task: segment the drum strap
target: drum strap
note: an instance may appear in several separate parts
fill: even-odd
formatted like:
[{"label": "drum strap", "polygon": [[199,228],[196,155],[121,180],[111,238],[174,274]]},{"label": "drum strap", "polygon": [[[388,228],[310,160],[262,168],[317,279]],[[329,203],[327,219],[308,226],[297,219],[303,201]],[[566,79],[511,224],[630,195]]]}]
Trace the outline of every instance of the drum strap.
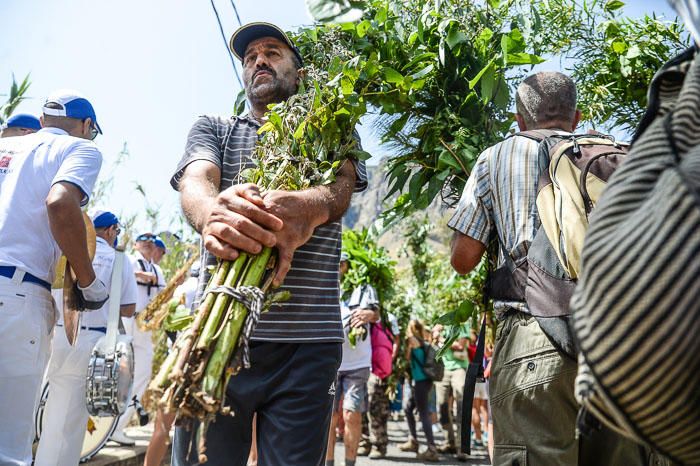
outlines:
[{"label": "drum strap", "polygon": [[119,331],[120,317],[121,289],[122,276],[124,257],[124,253],[116,249],[111,280],[111,284],[109,298],[109,310],[106,336],[104,341],[105,345],[103,348],[106,354],[113,352],[116,345],[117,335]]}]

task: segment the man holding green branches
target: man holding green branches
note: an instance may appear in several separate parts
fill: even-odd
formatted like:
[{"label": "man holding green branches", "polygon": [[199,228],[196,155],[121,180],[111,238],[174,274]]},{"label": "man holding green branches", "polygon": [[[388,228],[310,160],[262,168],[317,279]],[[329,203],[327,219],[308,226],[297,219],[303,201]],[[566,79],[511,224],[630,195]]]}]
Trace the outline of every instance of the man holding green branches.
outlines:
[{"label": "man holding green branches", "polygon": [[[339,292],[338,271],[341,236],[340,218],[348,207],[352,193],[366,187],[366,173],[363,163],[344,163],[332,184],[295,192],[279,191],[261,192],[254,184],[240,184],[241,172],[252,165],[250,155],[258,139],[257,133],[269,104],[283,101],[296,93],[303,62],[298,50],[282,30],[268,23],[252,23],[242,27],[233,34],[230,45],[233,52],[242,62],[244,84],[250,108],[248,115],[226,119],[208,116],[199,117],[189,134],[184,155],[170,184],[181,193],[182,207],[189,221],[202,236],[203,252],[198,294],[196,300],[200,300],[210,275],[206,267],[216,263],[217,258],[233,260],[242,252],[258,254],[264,246],[276,247],[279,256],[273,284],[291,292],[291,300],[275,305],[262,315],[251,341],[251,367],[231,378],[225,398],[236,416],[219,417],[209,426],[207,438],[207,465],[245,465],[251,443],[253,413],[257,413],[257,436],[260,465],[315,465],[323,463],[334,392],[333,384],[340,361],[343,336],[338,298]],[[179,428],[175,435],[173,462],[176,466],[197,464],[196,447],[190,449],[193,439],[189,431]]]}]

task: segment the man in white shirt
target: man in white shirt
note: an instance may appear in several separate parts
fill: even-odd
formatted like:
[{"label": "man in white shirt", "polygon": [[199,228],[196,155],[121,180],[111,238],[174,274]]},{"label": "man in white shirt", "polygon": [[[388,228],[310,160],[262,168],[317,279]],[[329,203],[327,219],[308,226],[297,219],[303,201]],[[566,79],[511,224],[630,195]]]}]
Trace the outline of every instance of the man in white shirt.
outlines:
[{"label": "man in white shirt", "polygon": [[33,115],[24,113],[15,114],[8,118],[4,125],[0,126],[0,138],[21,136],[34,133],[41,129],[41,125],[39,119]]},{"label": "man in white shirt", "polygon": [[[156,236],[150,233],[145,233],[138,236],[135,243],[135,254],[130,257],[137,285],[136,314],[140,313],[165,285],[163,273],[159,266],[153,263],[153,259],[157,251],[155,243]],[[152,332],[141,330],[136,322],[136,316],[129,318],[122,318],[127,333],[133,337],[134,361],[134,381],[132,395],[141,401],[151,377],[151,368],[153,355]],[[110,439],[124,446],[130,446],[135,444],[134,440],[127,436],[124,431],[135,411],[134,407],[130,406],[121,417],[115,430]]]},{"label": "man in white shirt", "polygon": [[[49,393],[44,414],[44,421],[39,445],[36,453],[35,466],[74,466],[79,462],[88,416],[85,397],[86,384],[85,379],[92,350],[99,339],[106,334],[109,311],[109,300],[100,309],[84,315],[82,319],[80,336],[75,347],[69,344],[64,332],[56,332],[53,342],[53,348],[46,377],[49,384]],[[98,211],[93,216],[93,222],[96,232],[96,249],[93,265],[96,274],[109,290],[113,278],[112,274],[115,257],[115,249],[120,229],[118,218],[113,213]],[[136,299],[136,282],[131,263],[124,260],[121,279],[121,296],[111,296],[111,299],[119,299],[121,316],[129,317],[134,314]]]},{"label": "man in white shirt", "polygon": [[76,91],[62,90],[50,95],[43,107],[42,130],[25,136],[0,139],[0,342],[0,465],[30,465],[34,410],[38,401],[42,379],[50,353],[51,339],[57,313],[50,289],[61,250],[71,265],[77,279],[76,294],[84,310],[99,309],[107,299],[107,289],[95,274],[88,251],[86,230],[81,210],[88,200],[101,166],[102,156],[92,140],[100,131],[92,105]]},{"label": "man in white shirt", "polygon": [[153,252],[152,261],[154,265],[159,265],[162,259],[167,252],[166,246],[164,242],[160,237],[156,236],[153,242],[155,246]]},{"label": "man in white shirt", "polygon": [[[326,466],[332,466],[334,462],[335,432],[339,416],[342,412],[345,427],[343,437],[345,449],[345,466],[354,466],[362,433],[362,415],[367,409],[367,384],[372,363],[372,351],[369,324],[379,320],[379,304],[376,292],[372,286],[366,285],[354,289],[348,302],[341,302],[341,314],[345,338],[342,348],[342,358],[335,385],[335,402],[329,432]],[[349,256],[342,252],[340,260],[340,281],[349,268]],[[350,333],[359,328],[364,329],[364,336],[359,336],[351,343]]]}]

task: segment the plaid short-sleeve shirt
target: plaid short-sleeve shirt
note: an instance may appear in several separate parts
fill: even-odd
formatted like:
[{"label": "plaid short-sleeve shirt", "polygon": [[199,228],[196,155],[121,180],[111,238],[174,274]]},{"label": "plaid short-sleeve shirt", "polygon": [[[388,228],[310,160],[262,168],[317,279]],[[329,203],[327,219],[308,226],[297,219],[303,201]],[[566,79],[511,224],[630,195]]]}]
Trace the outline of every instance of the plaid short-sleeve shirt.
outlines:
[{"label": "plaid short-sleeve shirt", "polygon": [[[291,268],[281,289],[291,292],[291,300],[273,305],[270,310],[262,315],[253,335],[254,340],[282,342],[343,342],[339,302],[339,262],[341,243],[341,221],[335,221],[318,227],[309,241],[295,251]],[[195,123],[189,133],[184,154],[171,180],[172,187],[177,190],[184,171],[189,164],[197,160],[207,160],[221,168],[220,191],[241,182],[241,171],[253,166],[250,156],[258,138],[259,123],[250,116],[226,118],[202,116]],[[201,246],[202,265],[195,302],[199,302],[210,277],[207,267],[216,264],[217,259]],[[356,174],[355,192],[364,190],[367,186],[367,176],[364,162],[355,162]]]}]

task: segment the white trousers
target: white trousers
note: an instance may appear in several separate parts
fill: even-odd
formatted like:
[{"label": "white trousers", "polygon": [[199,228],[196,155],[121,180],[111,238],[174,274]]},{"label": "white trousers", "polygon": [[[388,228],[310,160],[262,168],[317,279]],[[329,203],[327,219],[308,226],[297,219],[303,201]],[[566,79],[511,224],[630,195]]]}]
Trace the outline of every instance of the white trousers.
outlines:
[{"label": "white trousers", "polygon": [[71,347],[62,328],[58,328],[53,343],[53,348],[46,376],[49,386],[49,394],[44,411],[41,437],[35,459],[35,466],[76,466],[79,461],[86,430],[88,415],[86,404],[86,375],[92,349],[103,333],[95,331],[81,330],[76,346]]},{"label": "white trousers", "polygon": [[[151,377],[153,354],[152,332],[140,330],[134,318],[121,317],[127,334],[133,337],[132,341],[134,354],[134,381],[132,391],[132,397],[136,396],[142,403],[142,399]],[[119,420],[115,432],[120,433],[126,427],[136,410],[130,405]]]},{"label": "white trousers", "polygon": [[51,349],[51,335],[56,319],[56,310],[54,302],[49,291],[35,284],[21,282],[22,272],[18,272],[13,279],[0,277],[0,466],[18,465],[27,466],[32,464],[32,444],[34,437],[34,416],[40,393],[42,380]]}]

